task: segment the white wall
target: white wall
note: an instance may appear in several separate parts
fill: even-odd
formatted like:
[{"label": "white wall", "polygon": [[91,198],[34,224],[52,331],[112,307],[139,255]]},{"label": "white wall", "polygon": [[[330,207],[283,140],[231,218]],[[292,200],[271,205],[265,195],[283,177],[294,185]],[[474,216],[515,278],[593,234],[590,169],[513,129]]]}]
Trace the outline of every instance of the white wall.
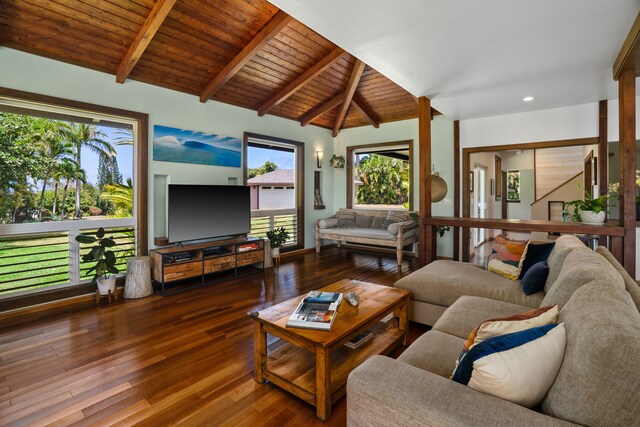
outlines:
[{"label": "white wall", "polygon": [[[335,141],[335,154],[346,156],[346,147],[348,146],[408,140],[413,140],[413,173],[413,204],[414,210],[418,210],[419,197],[418,192],[419,166],[418,145],[419,141],[418,128],[418,119],[381,124],[378,129],[369,126],[342,130]],[[431,123],[432,153],[432,159],[435,169],[448,184],[448,193],[444,200],[432,205],[432,212],[434,216],[453,216],[453,185],[454,175],[453,152],[453,122],[442,116],[436,116]],[[335,169],[334,186],[334,207],[338,208],[346,206],[346,168],[344,169]],[[453,233],[451,229],[443,238],[438,237],[437,248],[438,256],[453,257]]]},{"label": "white wall", "polygon": [[[334,211],[333,198],[323,193],[327,207],[325,211],[313,209],[313,172],[316,168],[316,150],[322,150],[329,159],[333,152],[334,141],[329,130],[313,126],[301,127],[297,122],[268,115],[260,118],[254,111],[212,101],[200,103],[198,97],[130,80],[122,84],[115,83],[115,76],[63,63],[5,48],[0,48],[0,86],[73,100],[135,111],[149,114],[149,153],[152,153],[153,125],[157,124],[242,138],[244,131],[305,142],[305,247],[314,246],[313,232],[315,220]],[[230,178],[236,178],[242,183],[242,168],[236,168],[163,162],[149,160],[149,244],[152,248],[155,227],[153,210],[158,204],[154,204],[154,175],[168,175],[168,182],[175,184],[227,184]],[[322,186],[323,190],[333,188],[333,174],[325,161]]]}]

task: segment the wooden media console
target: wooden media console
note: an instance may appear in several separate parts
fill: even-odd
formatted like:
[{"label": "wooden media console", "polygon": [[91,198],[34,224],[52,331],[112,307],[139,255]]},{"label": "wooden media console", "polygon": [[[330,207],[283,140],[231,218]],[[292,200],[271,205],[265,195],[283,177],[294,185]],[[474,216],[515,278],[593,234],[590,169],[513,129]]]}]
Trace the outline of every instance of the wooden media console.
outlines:
[{"label": "wooden media console", "polygon": [[166,283],[192,278],[200,278],[200,284],[176,290],[182,291],[205,285],[205,275],[226,271],[233,271],[234,277],[238,275],[238,268],[253,266],[264,270],[264,239],[249,237],[247,238],[239,238],[166,248],[154,249],[150,253],[153,262],[152,277],[154,281],[160,285],[160,293],[163,295],[167,294]]}]

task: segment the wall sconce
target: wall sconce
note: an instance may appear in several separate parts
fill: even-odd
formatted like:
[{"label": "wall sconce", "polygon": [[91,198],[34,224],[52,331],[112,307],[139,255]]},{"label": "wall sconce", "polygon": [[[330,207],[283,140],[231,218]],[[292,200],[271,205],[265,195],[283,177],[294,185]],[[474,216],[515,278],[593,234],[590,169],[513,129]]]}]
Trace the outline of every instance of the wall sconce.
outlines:
[{"label": "wall sconce", "polygon": [[322,164],[323,152],[321,151],[316,151],[317,161],[317,168],[322,168]]}]

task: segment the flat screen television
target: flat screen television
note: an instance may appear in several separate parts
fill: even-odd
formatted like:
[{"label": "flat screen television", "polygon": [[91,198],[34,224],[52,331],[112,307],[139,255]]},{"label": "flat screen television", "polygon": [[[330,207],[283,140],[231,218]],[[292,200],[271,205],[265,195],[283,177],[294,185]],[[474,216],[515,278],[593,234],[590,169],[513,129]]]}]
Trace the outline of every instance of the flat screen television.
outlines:
[{"label": "flat screen television", "polygon": [[190,185],[168,184],[168,240],[172,243],[194,240],[215,238],[225,236],[233,236],[249,234],[251,226],[250,191],[248,186],[208,185]]}]

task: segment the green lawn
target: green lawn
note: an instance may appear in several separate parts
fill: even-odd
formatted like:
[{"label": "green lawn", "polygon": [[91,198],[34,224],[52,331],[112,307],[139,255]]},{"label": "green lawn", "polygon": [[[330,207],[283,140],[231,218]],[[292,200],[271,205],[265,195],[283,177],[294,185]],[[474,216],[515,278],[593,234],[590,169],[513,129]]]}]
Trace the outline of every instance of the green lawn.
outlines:
[{"label": "green lawn", "polygon": [[[35,289],[69,282],[69,236],[65,233],[0,238],[0,293],[5,293],[27,289]],[[120,229],[112,233],[118,245],[115,249],[119,261],[117,265],[123,274],[126,269],[126,257],[133,255],[134,244],[131,232]],[[82,263],[80,267],[82,279],[88,278],[85,273],[92,263]],[[81,245],[81,253],[85,252],[84,248],[90,245]]]}]

